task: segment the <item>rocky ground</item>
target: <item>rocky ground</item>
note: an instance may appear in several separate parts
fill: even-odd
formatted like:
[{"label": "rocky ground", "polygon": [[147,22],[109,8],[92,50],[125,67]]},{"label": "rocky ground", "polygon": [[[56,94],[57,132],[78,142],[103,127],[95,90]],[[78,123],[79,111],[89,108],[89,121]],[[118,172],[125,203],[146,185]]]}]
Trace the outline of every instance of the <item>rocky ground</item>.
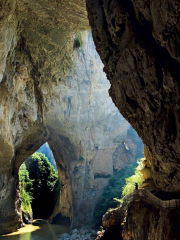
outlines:
[{"label": "rocky ground", "polygon": [[91,229],[91,228],[84,227],[78,230],[77,229],[73,229],[70,233],[58,234],[58,240],[93,240],[95,239],[97,235],[96,230]]}]

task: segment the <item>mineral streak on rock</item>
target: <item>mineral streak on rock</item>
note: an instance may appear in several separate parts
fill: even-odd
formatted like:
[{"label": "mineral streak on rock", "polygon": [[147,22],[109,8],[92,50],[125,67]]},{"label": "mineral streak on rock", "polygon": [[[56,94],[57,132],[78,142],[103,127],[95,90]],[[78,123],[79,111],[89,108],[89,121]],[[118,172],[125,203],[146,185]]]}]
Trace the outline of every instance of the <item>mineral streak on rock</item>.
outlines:
[{"label": "mineral streak on rock", "polygon": [[[0,233],[14,231],[22,224],[19,215],[19,208],[20,196],[17,196],[18,184],[18,171],[21,163],[47,141],[54,154],[59,172],[61,187],[60,197],[53,214],[51,220],[59,213],[71,218],[73,225],[78,227],[91,221],[96,203],[108,181],[108,177],[112,175],[114,171],[122,168],[127,164],[135,160],[136,146],[132,139],[128,135],[128,130],[130,126],[120,114],[108,96],[109,84],[102,70],[103,66],[93,44],[91,33],[82,33],[82,48],[74,49],[74,40],[77,36],[76,32],[89,29],[87,15],[84,1],[78,1],[24,0],[20,1],[8,0],[1,3],[0,23],[1,27],[0,52],[0,165]],[[125,147],[124,143],[128,146],[129,151]]]},{"label": "mineral streak on rock", "polygon": [[153,180],[157,187],[164,191],[175,192],[180,191],[180,153],[179,149],[180,139],[180,120],[179,116],[180,110],[179,78],[180,60],[180,20],[179,16],[180,10],[180,6],[179,1],[175,0],[156,1],[150,0],[129,0],[125,1],[113,0],[87,0],[87,8],[96,48],[105,66],[104,69],[111,84],[110,95],[123,116],[127,119],[136,130],[146,146],[149,158],[148,160],[152,173]]}]

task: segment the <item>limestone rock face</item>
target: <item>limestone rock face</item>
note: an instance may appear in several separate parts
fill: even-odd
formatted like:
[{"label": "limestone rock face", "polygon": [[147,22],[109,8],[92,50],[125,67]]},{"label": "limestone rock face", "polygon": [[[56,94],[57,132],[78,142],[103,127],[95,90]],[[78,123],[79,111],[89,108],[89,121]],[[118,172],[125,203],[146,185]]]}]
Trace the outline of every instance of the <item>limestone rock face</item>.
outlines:
[{"label": "limestone rock face", "polygon": [[122,208],[116,208],[116,209],[106,212],[103,216],[102,221],[104,229],[107,230],[118,225],[119,226],[124,220],[122,212]]},{"label": "limestone rock face", "polygon": [[[78,227],[91,221],[96,203],[114,171],[119,170],[129,163],[134,161],[139,150],[133,139],[129,134],[130,126],[120,114],[108,96],[109,84],[103,71],[103,65],[95,49],[91,33],[85,32],[80,35],[76,32],[89,29],[84,1],[33,1],[15,1],[9,0],[2,3],[1,21],[1,36],[0,49],[1,53],[0,66],[0,139],[1,144],[0,157],[0,233],[9,232],[14,230],[21,225],[20,204],[20,197],[17,193],[18,187],[18,171],[21,163],[47,141],[55,158],[60,177],[61,189],[60,197],[50,221],[59,213],[71,219],[73,225]],[[82,47],[74,49],[74,39],[81,37]]]},{"label": "limestone rock face", "polygon": [[111,239],[116,240],[122,240],[123,238],[122,239],[123,224],[125,216],[126,216],[127,209],[124,205],[122,206],[107,212],[103,215],[102,222],[104,230],[102,231],[98,231],[96,240],[107,240]]},{"label": "limestone rock face", "polygon": [[98,235],[97,240],[106,240],[112,239],[134,240],[147,239],[161,240],[165,239],[170,240],[170,239],[177,240],[179,239],[179,235],[180,233],[178,225],[180,220],[178,208],[163,208],[158,205],[146,200],[142,198],[140,198],[133,201],[125,202],[119,207],[110,212],[108,212],[104,215],[102,220],[105,231]]},{"label": "limestone rock face", "polygon": [[177,210],[166,209],[162,209],[142,202],[136,202],[132,203],[128,206],[127,217],[122,234],[123,238],[123,240],[128,240],[132,239],[136,240],[143,239],[151,239],[158,240],[169,239],[178,240],[180,235],[179,227],[178,226],[180,222],[180,218]]},{"label": "limestone rock face", "polygon": [[[73,225],[77,227],[89,222],[92,219],[95,206],[104,188],[108,182],[109,177],[113,175],[114,171],[119,170],[135,160],[137,150],[136,145],[132,138],[128,135],[129,125],[120,114],[108,97],[108,92],[109,84],[105,76],[102,71],[103,67],[99,57],[96,52],[94,46],[90,33],[83,35],[82,40],[83,44],[83,49],[75,50],[74,55],[74,66],[73,70],[62,84],[54,86],[53,93],[57,93],[57,97],[46,100],[47,107],[46,118],[49,134],[48,141],[49,145],[53,152],[55,159],[59,159],[57,162],[57,167],[60,173],[60,178],[62,190],[59,202],[52,216],[53,217],[59,212],[66,216],[73,218]],[[124,145],[125,140],[129,149],[128,151]]]},{"label": "limestone rock face", "polygon": [[175,192],[180,191],[180,153],[179,149],[180,139],[179,129],[180,125],[179,111],[180,111],[179,77],[180,61],[180,22],[179,18],[180,6],[179,1],[165,0],[167,1],[139,0],[132,1],[106,0],[95,1],[93,0],[87,0],[87,6],[90,22],[93,32],[93,36],[97,50],[105,66],[104,69],[111,84],[110,94],[115,104],[123,115],[137,131],[149,151],[148,155],[153,179],[156,186],[164,191]]}]

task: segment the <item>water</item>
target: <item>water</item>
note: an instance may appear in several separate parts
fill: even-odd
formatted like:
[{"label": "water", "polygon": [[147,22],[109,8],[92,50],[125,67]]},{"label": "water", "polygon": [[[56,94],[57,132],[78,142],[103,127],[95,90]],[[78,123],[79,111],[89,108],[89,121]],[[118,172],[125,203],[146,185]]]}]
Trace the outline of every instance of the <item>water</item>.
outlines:
[{"label": "water", "polygon": [[57,240],[58,238],[58,234],[64,233],[68,233],[70,229],[70,225],[68,224],[59,225],[57,224],[49,224],[47,221],[43,220],[35,220],[34,219],[33,224],[27,224],[26,227],[24,227],[13,233],[0,236],[0,240]]}]

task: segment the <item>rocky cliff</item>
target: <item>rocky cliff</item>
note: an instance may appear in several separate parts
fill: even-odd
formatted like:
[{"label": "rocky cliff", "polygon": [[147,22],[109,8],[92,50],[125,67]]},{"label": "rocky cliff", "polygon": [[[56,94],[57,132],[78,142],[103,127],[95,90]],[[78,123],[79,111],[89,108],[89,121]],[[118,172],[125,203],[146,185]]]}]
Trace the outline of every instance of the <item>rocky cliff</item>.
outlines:
[{"label": "rocky cliff", "polygon": [[[16,1],[1,1],[1,9],[0,18],[1,32],[0,49],[1,53],[0,64],[0,94],[1,98],[0,111],[0,139],[1,143],[0,160],[0,212],[2,229],[8,231],[15,229],[19,223],[19,202],[17,173],[21,163],[45,142],[49,143],[57,162],[63,188],[61,193],[60,204],[55,210],[55,214],[60,211],[65,215],[71,217],[76,223],[80,223],[89,217],[91,212],[78,215],[81,203],[83,209],[92,209],[89,204],[91,195],[94,200],[100,193],[100,188],[113,170],[121,167],[116,158],[122,150],[117,150],[126,143],[124,139],[118,140],[116,127],[125,134],[127,126],[120,128],[118,124],[125,120],[119,119],[117,125],[109,114],[109,106],[104,97],[98,102],[97,98],[98,90],[104,86],[101,82],[102,73],[98,74],[94,68],[98,68],[99,60],[91,51],[91,41],[84,48],[84,53],[74,48],[75,32],[89,29],[84,0],[75,1],[58,0]],[[180,122],[179,113],[180,109],[179,102],[179,33],[180,25],[179,21],[180,5],[178,0],[155,1],[151,0],[129,0],[125,1],[113,0],[86,0],[88,13],[95,43],[98,52],[104,65],[104,69],[111,84],[110,94],[114,102],[122,114],[132,125],[136,129],[146,146],[146,162],[145,167],[148,171],[148,175],[155,188],[172,193],[178,193],[180,189],[179,160],[180,156],[179,147],[180,138],[179,129]],[[104,124],[104,119],[108,119],[113,125],[112,129]],[[89,83],[88,79],[92,79],[92,71],[95,71],[96,81]],[[100,120],[104,125],[104,134],[100,134]],[[98,112],[94,111],[94,105],[98,106]],[[104,159],[104,167],[98,159]],[[89,60],[89,56],[93,57],[94,64]],[[110,158],[110,165],[107,159],[113,154],[114,158]],[[86,105],[90,109],[85,113]],[[78,89],[75,93],[72,89]],[[96,93],[92,96],[92,90]],[[82,87],[77,80],[81,81]]]},{"label": "rocky cliff", "polygon": [[[21,224],[20,207],[20,197],[18,193],[18,171],[21,163],[47,141],[53,152],[59,173],[61,188],[60,197],[51,220],[59,213],[65,216],[70,217],[74,226],[80,226],[91,221],[96,203],[113,172],[124,167],[128,163],[135,160],[137,149],[135,144],[129,134],[130,126],[120,114],[108,96],[109,84],[103,71],[103,66],[97,53],[90,33],[86,32],[79,35],[76,31],[81,31],[89,28],[85,6],[85,2],[81,1],[74,2],[70,1],[10,1],[2,1],[1,22],[1,39],[0,48],[1,54],[0,107],[0,120],[1,124],[0,133],[1,144],[0,159],[0,233],[13,231]],[[76,49],[74,43],[79,36],[83,46]]]},{"label": "rocky cliff", "polygon": [[157,187],[165,191],[175,192],[180,190],[180,167],[179,163],[180,155],[178,148],[180,140],[179,127],[180,123],[179,116],[179,55],[179,29],[180,25],[179,18],[180,6],[179,1],[174,1],[168,0],[164,1],[158,0],[156,2],[152,0],[120,1],[117,0],[109,1],[100,0],[100,1],[87,0],[87,4],[90,22],[93,30],[93,35],[97,50],[100,55],[105,67],[104,69],[111,84],[110,94],[114,102],[122,114],[132,125],[137,131],[139,135],[148,148],[149,154],[148,154],[154,181]]},{"label": "rocky cliff", "polygon": [[[111,84],[110,94],[115,104],[123,115],[131,124],[136,130],[146,146],[145,150],[146,160],[143,171],[144,187],[165,192],[168,198],[172,198],[172,193],[179,193],[180,189],[180,154],[179,149],[180,139],[180,135],[179,131],[180,123],[179,113],[180,109],[179,78],[180,60],[179,56],[180,52],[180,22],[179,18],[180,8],[180,3],[176,0],[155,1],[151,0],[129,0],[125,1],[115,0],[87,0],[87,8],[94,41],[98,52],[105,66],[104,69]],[[127,232],[132,231],[137,235],[130,234],[129,238],[124,234],[123,239],[178,239],[179,230],[175,222],[171,221],[174,218],[179,221],[174,212],[168,211],[164,212],[164,216],[168,222],[162,220],[162,211],[146,205],[136,203],[131,215],[131,205],[127,216],[129,222],[127,228]],[[160,221],[153,219],[156,211]],[[148,210],[153,211],[146,215]],[[130,226],[132,221],[135,227]],[[144,220],[147,216],[149,221]]]},{"label": "rocky cliff", "polygon": [[155,239],[153,240],[165,239],[169,240],[171,239],[175,240],[179,239],[180,232],[178,227],[180,219],[179,217],[180,199],[166,200],[161,200],[145,189],[135,190],[131,193],[125,196],[123,203],[120,207],[108,212],[104,215],[102,220],[105,231],[98,232],[96,240],[105,240],[111,239],[112,235],[114,239],[133,240],[146,239]]}]

